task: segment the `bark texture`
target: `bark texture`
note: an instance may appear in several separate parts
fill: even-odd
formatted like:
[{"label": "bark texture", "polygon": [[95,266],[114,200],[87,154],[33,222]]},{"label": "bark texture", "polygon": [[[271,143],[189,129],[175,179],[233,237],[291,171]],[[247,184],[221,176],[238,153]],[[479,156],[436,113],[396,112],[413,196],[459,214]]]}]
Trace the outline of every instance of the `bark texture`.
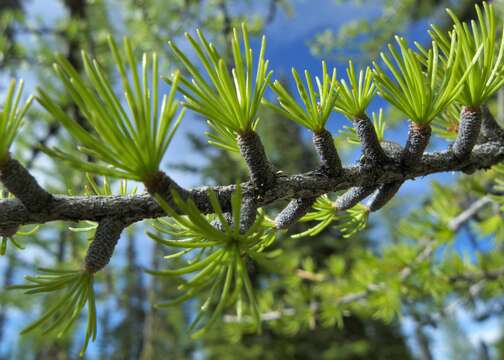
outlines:
[{"label": "bark texture", "polygon": [[413,164],[422,156],[429,142],[431,135],[432,131],[430,125],[425,125],[421,126],[411,122],[409,127],[408,136],[406,144],[402,153],[401,160],[404,166],[410,167]]},{"label": "bark texture", "polygon": [[[425,154],[406,171],[398,164],[391,164],[371,168],[361,165],[344,168],[340,176],[332,178],[323,176],[317,171],[287,176],[279,176],[274,185],[266,189],[259,189],[251,181],[240,184],[245,196],[250,196],[259,207],[281,200],[316,197],[326,193],[345,190],[356,186],[373,187],[396,181],[404,181],[441,172],[460,171],[465,168],[485,169],[504,161],[504,139],[499,141],[491,141],[475,146],[470,156],[464,159],[457,159],[451,150]],[[164,212],[149,194],[141,194],[133,196],[79,196],[53,195],[53,199],[43,211],[30,211],[17,199],[8,199],[0,200],[0,228],[28,224],[41,224],[57,220],[70,221],[90,220],[98,222],[107,217],[121,218],[127,224],[149,218],[164,217]],[[208,186],[187,190],[202,213],[209,213],[213,211],[208,198]],[[223,211],[229,213],[231,195],[235,188],[234,184],[225,186],[213,186]]]},{"label": "bark texture", "polygon": [[178,184],[162,171],[159,171],[156,175],[145,181],[144,184],[148,192],[153,196],[157,194],[169,203],[172,203],[172,191],[176,191],[183,199],[187,199],[188,195],[187,191],[178,185]]},{"label": "bark texture", "polygon": [[353,118],[353,125],[356,132],[359,138],[361,143],[363,159],[367,162],[373,164],[386,164],[389,160],[381,147],[374,127],[371,121],[368,116],[364,114],[358,118]]},{"label": "bark texture", "polygon": [[380,209],[388,203],[394,196],[400,188],[403,183],[402,181],[397,181],[399,182],[394,182],[382,185],[377,191],[374,196],[370,200],[368,205],[370,212],[374,212]]},{"label": "bark texture", "polygon": [[258,188],[265,188],[271,186],[275,181],[275,173],[271,164],[268,160],[262,143],[258,135],[253,131],[249,131],[238,135],[237,140],[240,152],[248,167],[251,180]]},{"label": "bark texture", "polygon": [[482,120],[482,112],[480,108],[474,108],[464,107],[461,112],[459,128],[456,139],[452,146],[454,154],[458,158],[462,159],[468,156],[477,142],[480,131]]},{"label": "bark texture", "polygon": [[313,198],[299,198],[291,200],[287,206],[278,214],[275,220],[275,224],[277,229],[283,229],[287,228],[295,223],[309,211],[317,198],[311,197]]},{"label": "bark texture", "polygon": [[52,201],[52,195],[43,189],[32,175],[16,160],[9,157],[6,162],[0,166],[0,180],[8,191],[18,198],[29,211],[34,212],[39,212],[46,208]]},{"label": "bark texture", "polygon": [[482,107],[482,121],[480,133],[482,137],[482,142],[500,140],[504,139],[504,131],[499,125],[491,113],[486,105]]},{"label": "bark texture", "polygon": [[105,267],[109,262],[113,254],[116,245],[125,226],[124,222],[122,220],[115,218],[105,218],[100,222],[96,231],[95,236],[88,249],[85,259],[85,270],[91,273],[96,273]]},{"label": "bark texture", "polygon": [[343,194],[337,198],[335,202],[335,206],[338,210],[343,211],[347,210],[353,207],[373,193],[376,188],[372,186],[366,187],[361,186],[359,187],[353,187],[349,189]]},{"label": "bark texture", "polygon": [[313,134],[313,143],[317,153],[319,155],[321,167],[321,172],[328,176],[336,176],[341,173],[342,167],[341,161],[335,147],[333,138],[330,132],[325,129],[321,131]]}]

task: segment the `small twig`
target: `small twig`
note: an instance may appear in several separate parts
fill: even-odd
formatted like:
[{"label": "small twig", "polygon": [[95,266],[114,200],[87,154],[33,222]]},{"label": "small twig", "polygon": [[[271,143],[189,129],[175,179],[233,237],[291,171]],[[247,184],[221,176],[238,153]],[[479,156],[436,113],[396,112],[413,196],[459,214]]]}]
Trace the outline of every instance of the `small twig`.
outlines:
[{"label": "small twig", "polygon": [[353,187],[349,189],[343,194],[336,199],[334,204],[335,208],[341,211],[347,210],[353,207],[373,193],[375,187],[372,186],[368,187]]},{"label": "small twig", "polygon": [[0,165],[0,180],[8,191],[12,193],[15,197],[19,199],[28,210],[32,212],[39,212],[48,207],[53,199],[52,195],[41,187],[36,180],[23,165],[13,158],[9,157],[6,162]]},{"label": "small twig", "polygon": [[283,229],[287,228],[295,223],[309,211],[317,198],[312,197],[310,198],[300,198],[291,200],[287,206],[278,214],[275,220],[275,225],[277,229]]},{"label": "small twig", "polygon": [[399,182],[394,182],[382,185],[378,189],[372,198],[369,200],[368,205],[370,212],[375,212],[379,210],[385,206],[395,195],[403,184],[400,180]]},{"label": "small twig", "polygon": [[473,203],[465,210],[456,217],[449,222],[448,226],[451,230],[456,231],[463,225],[470,220],[484,207],[492,202],[491,198],[486,196],[479,199]]},{"label": "small twig", "polygon": [[85,259],[85,270],[91,273],[95,273],[103,269],[109,262],[113,254],[115,247],[126,224],[121,219],[113,218],[105,218],[100,222],[96,231],[95,236],[88,249]]},{"label": "small twig", "polygon": [[238,135],[237,140],[241,154],[247,164],[252,182],[259,188],[264,189],[271,186],[275,181],[275,174],[271,165],[266,156],[264,148],[259,136],[253,130],[245,132]]},{"label": "small twig", "polygon": [[[430,125],[419,125],[413,122],[411,122],[409,126],[408,136],[406,144],[401,153],[400,161],[402,166],[408,168],[415,164],[422,156],[429,142],[432,131]],[[371,212],[377,211],[384,207],[396,194],[399,190],[403,183],[400,181],[398,182],[393,182],[380,186],[374,196],[370,201],[368,206],[369,206]]]},{"label": "small twig", "polygon": [[342,170],[342,164],[335,146],[333,138],[330,132],[323,128],[322,130],[313,134],[313,143],[318,155],[319,155],[321,166],[321,172],[331,177],[336,176],[340,174]]},{"label": "small twig", "polygon": [[486,105],[482,107],[482,115],[481,134],[486,141],[493,140],[498,140],[504,138],[504,131],[499,125],[491,113]]},{"label": "small twig", "polygon": [[454,275],[449,278],[450,282],[458,282],[462,281],[467,282],[476,282],[482,280],[490,281],[494,281],[499,279],[504,276],[504,267],[503,267],[492,270],[488,270],[480,272],[470,272]]},{"label": "small twig", "polygon": [[257,211],[257,205],[253,199],[249,197],[244,197],[242,200],[240,215],[240,225],[239,223],[241,233],[245,233],[254,223],[256,219]]},{"label": "small twig", "polygon": [[326,277],[324,274],[315,273],[301,269],[297,269],[299,270],[296,270],[296,275],[301,278],[307,280],[317,282],[325,281]]},{"label": "small twig", "polygon": [[460,159],[466,158],[470,153],[477,142],[482,122],[482,112],[480,108],[474,108],[464,107],[461,112],[459,128],[456,139],[452,146],[453,151],[456,157]]},{"label": "small twig", "polygon": [[363,160],[368,163],[373,164],[384,164],[390,161],[383,150],[378,139],[374,126],[368,116],[365,114],[361,116],[353,119],[353,125],[356,132],[360,140],[361,145],[362,149]]},{"label": "small twig", "polygon": [[410,122],[407,141],[403,151],[401,155],[401,160],[403,165],[407,167],[411,166],[415,162],[419,160],[422,156],[429,142],[431,136],[432,130],[429,124],[421,126],[413,122]]}]

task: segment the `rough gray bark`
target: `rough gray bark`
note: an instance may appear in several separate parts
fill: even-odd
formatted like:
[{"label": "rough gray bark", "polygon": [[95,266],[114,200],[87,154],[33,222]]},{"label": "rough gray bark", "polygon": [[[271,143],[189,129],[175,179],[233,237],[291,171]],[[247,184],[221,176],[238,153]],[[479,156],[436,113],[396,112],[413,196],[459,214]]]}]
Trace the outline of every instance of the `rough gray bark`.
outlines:
[{"label": "rough gray bark", "polygon": [[[457,159],[451,150],[424,154],[406,173],[399,164],[389,164],[371,168],[360,165],[344,168],[340,176],[332,178],[322,176],[317,172],[278,177],[274,185],[264,190],[247,181],[241,185],[245,196],[251,197],[259,207],[280,200],[311,197],[316,197],[329,192],[345,190],[356,186],[375,187],[395,181],[403,181],[441,172],[459,171],[470,166],[476,169],[487,169],[496,164],[504,161],[504,139],[497,141],[492,141],[476,145],[470,155],[464,159]],[[89,220],[98,222],[107,217],[118,217],[127,224],[147,218],[163,217],[163,211],[150,195],[142,194],[133,196],[77,196],[55,195],[47,207],[41,212],[30,211],[17,199],[0,200],[0,228],[28,224],[41,224],[56,220],[73,221]],[[208,186],[187,190],[199,209],[205,213],[213,212],[208,198]],[[236,186],[212,186],[224,212],[230,211],[230,197]]]},{"label": "rough gray bark", "polygon": [[251,199],[246,197],[242,199],[240,215],[240,220],[239,227],[241,233],[245,233],[254,223],[256,219],[257,211],[257,204]]},{"label": "rough gray bark", "polygon": [[124,222],[120,219],[116,218],[105,218],[100,222],[96,231],[95,236],[88,249],[85,259],[85,270],[93,274],[104,268],[109,262],[113,254],[116,245],[125,226]]},{"label": "rough gray bark", "polygon": [[459,128],[456,139],[452,146],[453,151],[456,157],[463,158],[469,155],[472,149],[477,142],[482,122],[482,112],[480,108],[474,108],[464,107],[461,112]]},{"label": "rough gray bark", "polygon": [[355,206],[361,201],[367,197],[372,194],[375,189],[375,186],[364,187],[353,187],[349,189],[343,194],[337,198],[335,202],[335,206],[338,210],[343,211],[347,210]]},{"label": "rough gray bark", "polygon": [[480,133],[483,138],[482,141],[490,141],[495,140],[504,139],[504,131],[498,124],[486,105],[482,107],[482,121]]},{"label": "rough gray bark", "polygon": [[383,150],[387,156],[395,161],[400,161],[400,159],[402,152],[402,146],[399,144],[391,141],[385,140],[380,141],[380,143]]},{"label": "rough gray bark", "polygon": [[[422,156],[429,143],[432,131],[430,125],[428,124],[422,126],[410,121],[407,141],[399,159],[401,166],[406,169],[411,168]],[[404,181],[397,181],[381,185],[368,204],[369,208],[371,212],[377,211],[385,206],[395,195],[398,192]]]},{"label": "rough gray bark", "polygon": [[277,216],[275,220],[275,225],[277,229],[283,229],[287,228],[295,223],[309,211],[316,200],[315,196],[310,198],[302,198],[292,199],[289,203]]},{"label": "rough gray bark", "polygon": [[404,166],[409,167],[421,157],[428,145],[431,135],[432,131],[430,125],[419,126],[411,121],[409,128],[407,141],[401,156],[401,161]]},{"label": "rough gray bark", "polygon": [[387,204],[394,196],[397,192],[403,183],[401,180],[396,182],[389,183],[380,186],[374,196],[370,199],[368,207],[371,212],[377,211]]},{"label": "rough gray bark", "polygon": [[9,157],[7,161],[0,165],[0,181],[4,184],[5,188],[17,198],[31,211],[38,212],[44,209],[52,200],[52,195],[39,186],[35,178],[16,160]]},{"label": "rough gray bark", "polygon": [[330,132],[324,129],[319,132],[313,134],[313,143],[317,153],[320,159],[321,169],[320,169],[322,173],[328,176],[336,176],[341,173],[342,167],[341,161],[338,154],[334,144],[333,138]]},{"label": "rough gray bark", "polygon": [[364,161],[373,164],[386,164],[389,160],[385,153],[381,147],[374,127],[371,121],[368,116],[364,114],[364,115],[353,119],[353,125],[356,132],[360,140],[361,145],[362,149],[362,153]]},{"label": "rough gray bark", "polygon": [[167,175],[163,171],[159,171],[156,175],[149,179],[144,182],[145,187],[150,194],[154,196],[156,194],[160,196],[165,200],[170,203],[172,202],[172,190],[176,191],[183,199],[186,199],[189,195],[187,191],[181,187]]},{"label": "rough gray bark", "polygon": [[247,131],[249,132],[242,133],[237,136],[237,140],[240,152],[248,167],[251,180],[258,188],[262,188],[264,189],[272,185],[275,181],[275,173],[271,164],[268,160],[262,143],[259,136],[253,131]]}]

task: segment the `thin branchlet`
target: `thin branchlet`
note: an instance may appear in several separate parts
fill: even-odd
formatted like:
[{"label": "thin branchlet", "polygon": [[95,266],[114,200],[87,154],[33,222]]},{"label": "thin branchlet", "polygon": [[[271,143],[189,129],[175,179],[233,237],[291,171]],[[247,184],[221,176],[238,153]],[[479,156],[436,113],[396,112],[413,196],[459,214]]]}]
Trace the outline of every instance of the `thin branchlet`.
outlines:
[{"label": "thin branchlet", "polygon": [[9,157],[0,167],[0,180],[8,191],[21,201],[28,210],[32,212],[39,212],[48,207],[53,198],[51,194],[42,188],[37,181],[22,164],[15,159]]},{"label": "thin branchlet", "polygon": [[271,164],[268,160],[262,143],[258,134],[251,130],[246,132],[240,133],[237,137],[237,142],[242,156],[247,164],[249,171],[251,180],[258,188],[262,188],[264,189],[271,186],[275,181],[275,173]]},{"label": "thin branchlet", "polygon": [[[408,137],[404,149],[402,150],[400,158],[401,166],[408,168],[417,162],[422,157],[424,152],[428,145],[432,131],[430,125],[427,124],[421,125],[411,122],[409,126]],[[371,212],[379,210],[391,200],[400,188],[404,182],[404,180],[381,185],[375,194],[370,200],[368,204]]]},{"label": "thin branchlet", "polygon": [[95,273],[103,269],[109,262],[112,256],[117,243],[123,230],[126,226],[122,219],[114,218],[105,218],[100,221],[93,240],[89,246],[85,259],[85,270],[90,273]]},{"label": "thin branchlet", "polygon": [[421,126],[413,122],[410,122],[407,141],[401,156],[401,161],[404,166],[409,167],[421,158],[428,144],[431,136],[432,130],[429,124],[421,125]]},{"label": "thin branchlet", "polygon": [[317,153],[319,155],[321,166],[321,172],[330,177],[339,175],[342,170],[342,164],[335,146],[333,138],[330,132],[323,128],[321,131],[313,133],[313,143]]},{"label": "thin branchlet", "polygon": [[489,141],[493,141],[501,139],[504,139],[504,131],[499,125],[486,105],[481,107],[482,113],[482,122],[481,127],[480,134],[483,138],[482,142]]},{"label": "thin branchlet", "polygon": [[362,151],[364,161],[365,161],[371,164],[386,164],[389,160],[382,148],[379,141],[374,127],[371,121],[367,115],[364,114],[360,116],[353,119],[353,125],[356,132],[360,140]]},{"label": "thin branchlet", "polygon": [[256,203],[253,199],[249,197],[244,197],[242,201],[240,212],[240,232],[245,233],[254,223],[256,219],[257,211],[258,208]]},{"label": "thin branchlet", "polygon": [[335,208],[341,211],[347,210],[353,207],[373,193],[376,187],[372,186],[367,187],[361,186],[353,187],[349,189],[344,193],[336,199],[334,204]]},{"label": "thin branchlet", "polygon": [[380,186],[376,192],[373,196],[369,201],[367,205],[371,213],[377,211],[386,205],[394,196],[398,191],[403,183],[404,182],[395,182],[386,184]]},{"label": "thin branchlet", "polygon": [[158,171],[155,175],[144,181],[144,185],[149,193],[154,196],[156,194],[160,196],[169,203],[172,203],[172,191],[176,191],[183,199],[186,199],[189,195],[188,191],[184,189],[180,186],[163,171]]},{"label": "thin branchlet", "polygon": [[279,213],[275,219],[275,227],[278,229],[284,229],[294,224],[309,211],[316,200],[316,197],[311,197],[309,198],[302,198],[292,199],[284,209]]},{"label": "thin branchlet", "polygon": [[482,113],[481,108],[464,107],[461,112],[460,118],[460,122],[457,136],[452,146],[452,150],[457,158],[464,158],[468,156],[477,142],[482,122]]},{"label": "thin branchlet", "polygon": [[0,230],[0,237],[7,237],[7,238],[11,237],[15,235],[19,229],[19,226],[9,226],[5,227],[1,227]]},{"label": "thin branchlet", "polygon": [[[242,200],[240,211],[240,233],[244,233],[252,226],[256,219],[258,206],[254,200],[245,196]],[[225,220],[229,226],[233,227],[233,215],[229,212],[225,212],[223,215]],[[216,219],[211,222],[212,226],[221,231],[226,231],[220,220]]]},{"label": "thin branchlet", "polygon": [[[315,197],[331,192],[342,191],[356,186],[373,187],[396,181],[403,181],[436,173],[458,171],[468,167],[476,169],[488,169],[494,165],[504,161],[504,139],[477,144],[467,159],[456,159],[451,149],[432,153],[426,153],[410,169],[405,169],[398,164],[393,163],[385,167],[372,168],[360,165],[345,168],[341,175],[335,178],[324,177],[317,171],[287,176],[279,176],[274,185],[268,188],[266,192],[250,182],[245,182],[240,185],[245,196],[250,196],[256,200],[259,207],[268,205],[280,200]],[[98,222],[105,217],[119,217],[129,223],[165,216],[165,212],[150,195],[146,194],[132,195],[97,196],[53,195],[53,200],[43,212],[34,212],[29,210],[17,199],[0,199],[0,227],[33,224],[41,224],[53,221],[79,221],[86,220]],[[213,209],[208,198],[208,187],[200,187],[187,190],[200,211],[204,213],[212,213]],[[216,194],[223,212],[231,212],[231,195],[237,189],[235,185],[218,185],[211,187]]]},{"label": "thin branchlet", "polygon": [[[225,231],[225,227],[223,225],[220,220],[217,219],[210,222],[211,225],[220,231]],[[233,215],[229,212],[224,212],[226,213],[223,213],[224,218],[226,221],[228,225],[232,226],[233,221],[232,216]]]},{"label": "thin branchlet", "polygon": [[395,161],[400,161],[402,153],[402,146],[398,143],[387,140],[381,140],[380,144],[383,150],[387,156]]}]

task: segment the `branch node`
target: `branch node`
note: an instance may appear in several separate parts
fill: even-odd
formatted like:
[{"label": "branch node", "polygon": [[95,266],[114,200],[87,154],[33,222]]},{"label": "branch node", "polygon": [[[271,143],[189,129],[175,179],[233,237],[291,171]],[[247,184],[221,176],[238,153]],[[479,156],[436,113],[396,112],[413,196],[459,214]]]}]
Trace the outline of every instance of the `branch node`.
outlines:
[{"label": "branch node", "polygon": [[105,218],[100,221],[93,240],[89,246],[85,259],[85,270],[90,273],[95,273],[103,269],[109,262],[113,254],[115,247],[126,224],[121,219],[115,218]]},{"label": "branch node", "polygon": [[464,107],[461,112],[461,118],[458,131],[457,136],[452,146],[452,150],[455,156],[460,160],[462,160],[468,157],[477,142],[482,122],[482,112],[480,107],[474,108],[468,107]]},{"label": "branch node", "polygon": [[330,132],[323,128],[320,132],[313,133],[313,143],[317,153],[320,158],[321,167],[321,171],[326,175],[330,177],[336,177],[341,173],[342,169],[342,164],[336,149],[333,138]]},{"label": "branch node", "polygon": [[362,116],[354,118],[353,123],[354,128],[360,140],[362,151],[364,161],[373,164],[384,164],[390,161],[383,150],[378,139],[374,126],[369,118],[365,113]]},{"label": "branch node", "polygon": [[0,180],[4,185],[6,189],[22,202],[25,207],[31,212],[40,212],[48,207],[48,206],[53,199],[52,195],[41,187],[36,180],[22,164],[9,156],[7,160],[0,166]]},{"label": "branch node", "polygon": [[376,187],[372,186],[365,187],[361,186],[359,187],[353,187],[349,189],[343,194],[336,199],[335,204],[335,208],[341,211],[347,210],[355,206],[361,201],[367,197],[372,194]]},{"label": "branch node", "polygon": [[401,161],[404,166],[409,167],[413,166],[422,156],[425,150],[428,145],[431,135],[432,131],[430,125],[420,125],[413,122],[410,122],[407,141],[401,156]]},{"label": "branch node", "polygon": [[257,187],[261,189],[265,189],[275,183],[275,173],[272,166],[268,160],[265,153],[264,147],[257,133],[251,130],[250,131],[244,132],[237,135],[237,142],[240,149],[240,152],[248,167],[252,183]]},{"label": "branch node", "polygon": [[316,200],[316,197],[312,197],[308,198],[302,198],[292,199],[289,203],[277,216],[275,220],[275,227],[278,229],[283,229],[287,228],[295,223],[309,211]]},{"label": "branch node", "polygon": [[162,171],[158,171],[155,175],[144,181],[145,186],[147,191],[153,196],[157,194],[160,196],[171,205],[173,204],[172,197],[172,189],[178,193],[182,199],[187,199],[189,196],[189,192],[180,186],[172,179],[168,175]]},{"label": "branch node", "polygon": [[397,181],[399,182],[394,182],[382,185],[378,189],[374,196],[369,201],[368,205],[370,212],[374,212],[384,207],[394,196],[396,194],[403,183],[402,181]]}]

